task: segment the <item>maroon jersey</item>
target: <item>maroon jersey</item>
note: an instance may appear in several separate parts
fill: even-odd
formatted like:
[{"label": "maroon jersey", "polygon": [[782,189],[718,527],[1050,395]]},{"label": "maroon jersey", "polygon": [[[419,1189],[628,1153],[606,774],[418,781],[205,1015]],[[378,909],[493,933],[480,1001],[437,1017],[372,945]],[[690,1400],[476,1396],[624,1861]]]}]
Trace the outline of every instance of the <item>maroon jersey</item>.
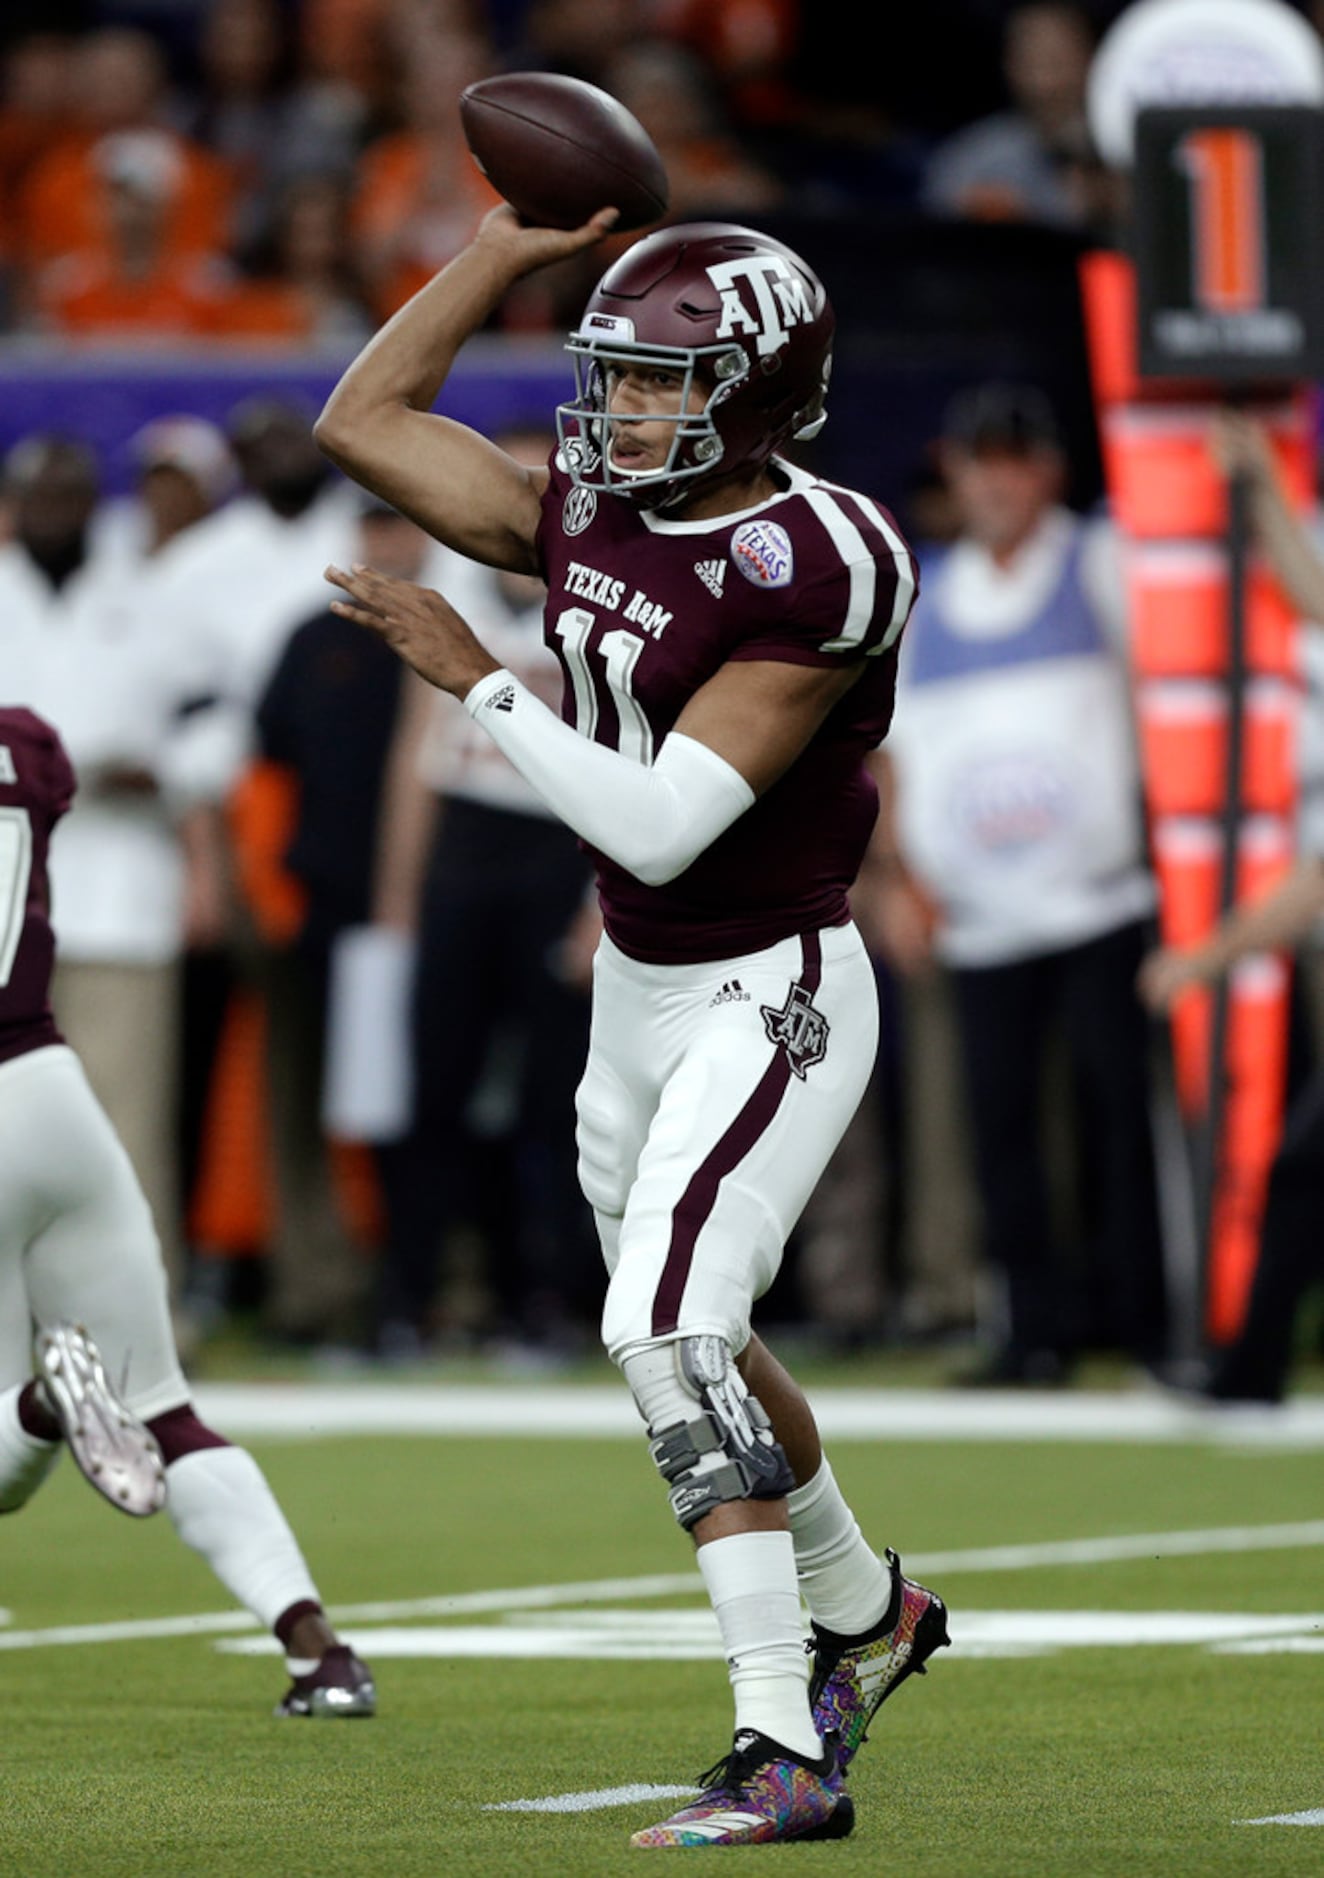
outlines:
[{"label": "maroon jersey", "polygon": [[0,1062],[42,1046],[62,1042],[50,1009],[49,994],[55,947],[49,916],[48,851],[52,828],[73,802],[75,774],[57,732],[37,714],[21,707],[0,707]]},{"label": "maroon jersey", "polygon": [[917,564],[886,508],[864,496],[778,463],[789,487],[755,510],[704,521],[669,521],[616,497],[575,489],[554,458],[537,541],[548,592],[546,637],[564,668],[563,717],[583,734],[649,764],[691,696],[729,660],[776,661],[826,667],[865,659],[865,670],[786,773],[679,877],[663,886],[646,886],[603,854],[594,852],[606,929],[624,952],[649,963],[691,962],[735,956],[848,918],[848,897],[877,816],[877,791],[863,759],[884,739],[893,713],[898,642],[917,590]]}]

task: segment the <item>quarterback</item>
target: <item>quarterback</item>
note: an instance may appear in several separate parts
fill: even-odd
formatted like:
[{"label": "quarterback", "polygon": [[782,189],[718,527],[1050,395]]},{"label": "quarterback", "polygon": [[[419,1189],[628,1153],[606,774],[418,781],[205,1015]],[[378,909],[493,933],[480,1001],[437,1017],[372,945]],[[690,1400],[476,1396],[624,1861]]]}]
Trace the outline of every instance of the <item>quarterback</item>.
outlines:
[{"label": "quarterback", "polygon": [[28,709],[0,706],[0,1514],[16,1512],[32,1497],[66,1446],[90,1483],[121,1511],[145,1517],[165,1506],[179,1536],[200,1554],[223,1584],[283,1643],[292,1682],[275,1713],[303,1717],[364,1716],[375,1711],[375,1686],[367,1668],[332,1630],[294,1535],[254,1459],[198,1419],[176,1355],[159,1243],[143,1189],[73,1050],[64,1043],[48,1000],[55,951],[47,867],[50,842],[77,786],[68,756],[54,727]]},{"label": "quarterback", "polygon": [[[456,355],[522,274],[585,249],[611,229],[611,209],[570,234],[524,225],[504,206],[488,215],[472,244],[384,327],[341,379],[315,429],[319,444],[352,476],[463,554],[546,581],[546,637],[564,672],[559,718],[489,656],[445,598],[363,568],[328,569],[341,614],[377,631],[428,681],[455,696],[585,844],[595,863],[605,931],[596,957],[590,1054],[577,1099],[580,1179],[596,1217],[609,1276],[602,1337],[636,1401],[677,1521],[692,1534],[727,1656],[735,1706],[733,1748],[703,1779],[700,1797],[631,1841],[651,1848],[841,1837],[855,1817],[843,1778],[878,1704],[947,1639],[943,1602],[867,1546],[824,1457],[806,1397],[751,1329],[751,1307],[775,1277],[787,1238],[860,1099],[874,1063],[878,1016],[873,974],[846,901],[876,814],[865,758],[889,728],[899,640],[916,593],[916,564],[885,508],[867,497],[812,477],[777,453],[823,425],[834,318],[820,282],[790,249],[751,230],[718,222],[671,226],[629,247],[593,291],[570,343],[577,394],[557,411],[559,448],[535,471],[431,409]],[[800,1597],[814,1624],[807,1655]]]}]

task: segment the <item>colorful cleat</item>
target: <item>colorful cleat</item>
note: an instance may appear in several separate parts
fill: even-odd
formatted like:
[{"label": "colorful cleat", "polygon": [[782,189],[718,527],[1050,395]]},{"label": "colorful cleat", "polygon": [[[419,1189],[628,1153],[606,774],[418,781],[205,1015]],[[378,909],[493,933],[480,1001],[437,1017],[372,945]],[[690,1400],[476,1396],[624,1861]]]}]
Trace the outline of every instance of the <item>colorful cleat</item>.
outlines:
[{"label": "colorful cleat", "polygon": [[924,1674],[927,1659],[938,1649],[949,1644],[946,1605],[935,1593],[902,1576],[899,1557],[890,1549],[884,1554],[893,1574],[893,1597],[884,1625],[899,1603],[899,1613],[888,1626],[857,1638],[846,1638],[814,1625],[810,1699],[815,1727],[824,1741],[835,1747],[838,1764],[843,1774],[866,1737],[868,1726],[880,1706],[911,1673]]},{"label": "colorful cleat", "polygon": [[82,1327],[65,1323],[44,1329],[36,1338],[35,1352],[41,1392],[59,1423],[65,1443],[86,1480],[116,1508],[135,1517],[147,1517],[159,1511],[166,1498],[165,1467],[161,1451],[153,1435],[120,1398],[106,1376],[99,1350]]},{"label": "colorful cleat", "polygon": [[376,1690],[371,1671],[346,1644],[328,1648],[316,1669],[306,1674],[295,1676],[288,1691],[273,1713],[278,1717],[327,1718],[372,1717],[376,1712]]},{"label": "colorful cleat", "polygon": [[842,1838],[854,1825],[854,1805],[843,1789],[840,1768],[830,1745],[819,1762],[804,1762],[759,1732],[744,1730],[737,1734],[730,1754],[700,1777],[701,1794],[669,1819],[632,1835],[630,1846],[640,1848],[719,1846]]}]

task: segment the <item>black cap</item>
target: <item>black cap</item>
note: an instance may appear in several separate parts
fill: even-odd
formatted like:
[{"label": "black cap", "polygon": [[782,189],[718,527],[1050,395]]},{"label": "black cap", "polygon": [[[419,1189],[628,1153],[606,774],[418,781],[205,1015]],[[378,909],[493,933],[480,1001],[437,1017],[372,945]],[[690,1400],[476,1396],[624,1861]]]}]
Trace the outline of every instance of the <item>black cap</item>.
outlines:
[{"label": "black cap", "polygon": [[951,401],[942,419],[942,438],[973,451],[1003,449],[1020,454],[1039,449],[1061,447],[1060,433],[1050,401],[1037,386],[1016,383],[988,382],[963,391]]}]

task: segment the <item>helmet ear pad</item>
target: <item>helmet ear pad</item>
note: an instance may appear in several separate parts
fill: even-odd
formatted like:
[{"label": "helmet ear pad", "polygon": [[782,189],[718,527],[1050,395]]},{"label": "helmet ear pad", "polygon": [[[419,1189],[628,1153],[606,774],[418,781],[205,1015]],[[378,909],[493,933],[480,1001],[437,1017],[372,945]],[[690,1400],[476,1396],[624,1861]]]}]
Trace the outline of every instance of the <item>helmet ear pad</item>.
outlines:
[{"label": "helmet ear pad", "polygon": [[[594,350],[604,354],[664,354],[673,366],[682,363],[713,386],[703,422],[692,436],[680,436],[666,469],[639,477],[629,492],[655,503],[673,501],[701,477],[725,476],[759,466],[793,437],[814,436],[823,424],[835,319],[825,291],[808,264],[782,243],[739,225],[711,222],[675,225],[647,237],[626,251],[600,280],[568,345],[573,354]],[[557,417],[574,415],[575,407],[563,405]],[[580,416],[586,417],[581,380]]]}]

